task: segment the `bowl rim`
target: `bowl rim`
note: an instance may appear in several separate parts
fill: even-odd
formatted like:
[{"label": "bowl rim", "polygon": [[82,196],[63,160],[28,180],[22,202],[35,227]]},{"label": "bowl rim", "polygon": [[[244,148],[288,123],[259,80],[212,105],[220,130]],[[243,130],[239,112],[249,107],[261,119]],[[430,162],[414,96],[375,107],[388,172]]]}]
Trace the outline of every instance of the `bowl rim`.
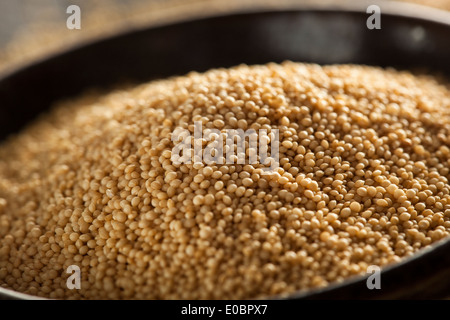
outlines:
[{"label": "bowl rim", "polygon": [[[244,9],[234,8],[223,10],[218,13],[212,12],[205,13],[200,11],[190,16],[158,23],[145,24],[138,27],[130,27],[123,31],[110,33],[85,41],[49,53],[42,57],[16,65],[12,68],[6,68],[0,71],[0,82],[20,72],[24,72],[29,68],[49,61],[60,56],[95,44],[104,41],[126,36],[136,32],[194,21],[198,21],[231,16],[237,16],[245,14],[288,12],[346,13],[366,14],[368,3],[344,1],[337,3],[287,3],[281,2],[276,5],[258,6]],[[450,28],[450,12],[422,5],[397,1],[391,1],[383,0],[376,3],[381,9],[381,14],[396,17],[406,18],[423,22],[432,22]],[[262,298],[267,300],[290,299],[303,299],[331,292],[337,289],[359,283],[368,278],[366,274],[359,274],[320,288],[299,290],[287,295],[279,295]],[[411,256],[381,268],[381,275],[395,271],[418,260],[429,256],[438,249],[450,248],[450,236],[449,236],[419,250]],[[5,288],[0,285],[0,300],[50,300],[52,299],[35,296]]]},{"label": "bowl rim", "polygon": [[[205,11],[202,5],[183,17],[169,18],[162,22],[153,22],[127,26],[124,30],[119,30],[107,31],[103,34],[95,36],[86,40],[82,40],[58,49],[48,52],[42,56],[37,57],[21,63],[15,63],[10,67],[7,66],[0,69],[0,81],[36,65],[46,62],[58,57],[103,41],[110,40],[132,34],[140,31],[195,21],[207,20],[213,18],[217,18],[247,14],[268,13],[273,13],[287,11],[296,11],[315,12],[322,13],[327,12],[331,13],[339,11],[347,13],[366,14],[367,7],[372,3],[347,0],[330,3],[326,2],[297,2],[294,0],[287,0],[269,4],[264,2],[255,2],[253,7],[249,7],[239,8],[239,6],[222,9],[218,12]],[[375,5],[380,7],[382,15],[386,15],[407,18],[425,22],[432,22],[446,26],[450,26],[450,12],[440,9],[419,4],[406,2],[395,0],[379,0]]]}]

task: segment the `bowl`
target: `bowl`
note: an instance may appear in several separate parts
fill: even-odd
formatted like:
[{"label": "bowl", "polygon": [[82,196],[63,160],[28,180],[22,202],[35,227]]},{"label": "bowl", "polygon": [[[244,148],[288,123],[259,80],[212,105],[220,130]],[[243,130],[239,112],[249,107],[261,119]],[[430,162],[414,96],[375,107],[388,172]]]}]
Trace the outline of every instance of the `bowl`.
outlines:
[{"label": "bowl", "polygon": [[[361,64],[436,72],[450,77],[450,13],[415,5],[390,2],[381,5],[381,29],[369,29],[365,23],[371,14],[366,13],[366,7],[348,4],[335,7],[319,7],[295,5],[224,12],[216,15],[174,22],[168,24],[126,31],[104,39],[69,49],[0,76],[0,140],[18,131],[57,101],[66,98],[75,96],[90,88],[107,88],[124,81],[138,82],[184,74],[190,71],[205,71],[211,68],[228,67],[240,64],[261,64],[287,60],[325,64]],[[422,250],[413,256],[393,265],[383,268],[381,272],[381,290],[367,288],[367,280],[370,274],[358,276],[324,288],[293,293],[287,299],[306,299],[439,298],[450,294],[450,239],[445,239]],[[0,288],[0,299],[32,299],[37,298],[8,290]]]}]

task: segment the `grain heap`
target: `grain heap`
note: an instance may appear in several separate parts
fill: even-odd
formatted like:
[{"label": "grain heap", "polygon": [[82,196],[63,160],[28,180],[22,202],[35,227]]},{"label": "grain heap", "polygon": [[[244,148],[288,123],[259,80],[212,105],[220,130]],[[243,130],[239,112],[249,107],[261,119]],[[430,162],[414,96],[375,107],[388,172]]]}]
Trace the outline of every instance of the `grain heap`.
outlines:
[{"label": "grain heap", "polygon": [[[0,146],[0,285],[18,291],[51,298],[125,298],[148,299],[253,298],[281,294],[326,285],[366,271],[367,266],[394,263],[447,236],[450,230],[450,94],[447,88],[428,77],[364,66],[320,66],[287,62],[280,65],[246,66],[208,71],[142,85],[132,90],[117,91],[97,99],[84,98],[64,104]],[[275,174],[262,176],[259,165],[239,164],[174,164],[171,160],[171,135],[177,126],[193,131],[193,121],[201,121],[205,128],[279,129],[280,135],[280,166]],[[74,264],[81,268],[81,290],[68,290],[66,268]]]}]

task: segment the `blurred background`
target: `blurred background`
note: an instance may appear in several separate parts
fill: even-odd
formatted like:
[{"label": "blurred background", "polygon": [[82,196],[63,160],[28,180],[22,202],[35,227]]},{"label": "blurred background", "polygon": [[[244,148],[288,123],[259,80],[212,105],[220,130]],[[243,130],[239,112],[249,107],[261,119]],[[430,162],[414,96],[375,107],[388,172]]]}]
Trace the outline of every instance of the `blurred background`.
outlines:
[{"label": "blurred background", "polygon": [[[20,65],[85,41],[91,41],[109,34],[143,26],[168,22],[179,19],[187,19],[192,16],[199,16],[239,9],[246,10],[258,7],[299,5],[309,5],[329,7],[338,6],[349,2],[363,5],[378,4],[384,2],[375,0],[336,0],[332,1],[328,0],[88,0],[0,0],[0,71]],[[78,5],[81,9],[81,30],[70,30],[66,28],[66,21],[69,15],[65,11],[69,5]],[[450,0],[401,0],[405,1],[450,11]]]}]

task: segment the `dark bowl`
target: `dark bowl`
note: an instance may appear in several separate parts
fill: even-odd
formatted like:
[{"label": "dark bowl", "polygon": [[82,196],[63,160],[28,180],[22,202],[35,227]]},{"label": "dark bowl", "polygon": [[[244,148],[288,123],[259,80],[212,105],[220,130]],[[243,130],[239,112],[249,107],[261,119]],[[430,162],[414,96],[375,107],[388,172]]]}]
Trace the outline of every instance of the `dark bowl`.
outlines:
[{"label": "dark bowl", "polygon": [[[219,15],[130,31],[58,54],[0,77],[0,140],[17,131],[60,99],[74,96],[92,87],[106,88],[124,81],[139,82],[218,67],[228,67],[240,64],[260,64],[287,60],[325,64],[338,64],[347,63],[394,67],[400,69],[419,69],[450,76],[450,13],[418,6],[412,6],[399,3],[384,3],[381,7],[381,29],[368,30],[365,23],[369,15],[364,8],[346,6],[333,8],[287,7],[223,13]],[[325,288],[292,294],[289,298],[294,299],[401,298],[439,298],[450,293],[450,240],[444,240],[425,249],[400,263],[384,268],[381,273],[381,290],[369,290],[366,285],[367,276],[359,276]],[[0,298],[19,299],[34,298],[0,288]]]}]

